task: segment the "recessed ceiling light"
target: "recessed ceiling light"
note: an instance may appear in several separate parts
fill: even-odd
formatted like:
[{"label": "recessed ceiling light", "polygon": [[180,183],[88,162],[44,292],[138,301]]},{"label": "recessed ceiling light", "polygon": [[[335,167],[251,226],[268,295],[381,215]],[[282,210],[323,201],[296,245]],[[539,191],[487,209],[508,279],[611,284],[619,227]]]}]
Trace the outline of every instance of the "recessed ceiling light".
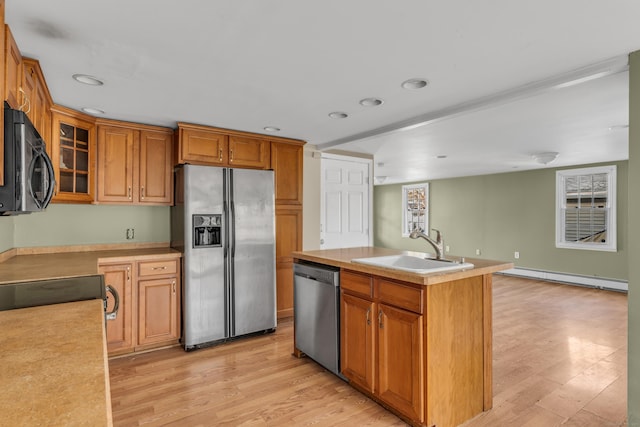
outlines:
[{"label": "recessed ceiling light", "polygon": [[100,86],[104,84],[104,82],[95,77],[87,75],[81,74],[75,74],[71,77],[77,81],[81,83],[89,85]]},{"label": "recessed ceiling light", "polygon": [[330,114],[329,112],[329,117],[333,119],[343,119],[348,117],[348,114],[344,112],[331,112]]},{"label": "recessed ceiling light", "polygon": [[359,101],[360,105],[367,107],[376,106],[383,104],[383,100],[379,98],[375,98],[371,97],[373,98],[365,98]]},{"label": "recessed ceiling light", "polygon": [[437,155],[438,160],[439,159],[443,159],[447,158],[447,155]]},{"label": "recessed ceiling light", "polygon": [[420,78],[413,78],[403,82],[401,85],[403,89],[420,89],[425,87],[428,85],[428,81],[426,79]]},{"label": "recessed ceiling light", "polygon": [[81,109],[83,111],[90,114],[98,115],[105,114],[105,111],[104,111],[100,109],[88,107],[85,107]]},{"label": "recessed ceiling light", "polygon": [[280,128],[272,126],[267,126],[263,128],[263,129],[268,132],[277,132],[281,130]]}]

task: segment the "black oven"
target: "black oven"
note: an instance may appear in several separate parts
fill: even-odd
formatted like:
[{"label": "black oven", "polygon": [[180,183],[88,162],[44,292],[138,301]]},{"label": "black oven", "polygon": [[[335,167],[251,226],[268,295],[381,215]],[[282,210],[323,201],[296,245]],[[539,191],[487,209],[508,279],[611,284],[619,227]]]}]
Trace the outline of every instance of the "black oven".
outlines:
[{"label": "black oven", "polygon": [[0,214],[4,215],[36,212],[45,209],[52,198],[55,184],[54,171],[51,161],[46,152],[45,143],[27,116],[23,111],[11,109],[5,101],[4,111],[4,185],[0,187]]}]

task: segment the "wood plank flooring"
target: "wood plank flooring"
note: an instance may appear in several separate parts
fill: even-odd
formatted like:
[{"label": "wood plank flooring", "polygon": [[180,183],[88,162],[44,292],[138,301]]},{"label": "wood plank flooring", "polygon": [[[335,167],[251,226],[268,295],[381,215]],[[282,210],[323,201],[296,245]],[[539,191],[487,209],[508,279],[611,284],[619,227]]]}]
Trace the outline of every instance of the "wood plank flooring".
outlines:
[{"label": "wood plank flooring", "polygon": [[[625,294],[504,276],[494,275],[494,332],[493,409],[465,422],[464,427],[502,426],[566,426],[603,427],[626,426],[627,298]],[[236,341],[220,346],[188,353],[175,348],[110,360],[110,372],[114,426],[160,425],[185,426],[402,426],[406,424],[309,359],[297,359],[292,356],[292,324],[291,320],[280,323],[275,333]]]}]

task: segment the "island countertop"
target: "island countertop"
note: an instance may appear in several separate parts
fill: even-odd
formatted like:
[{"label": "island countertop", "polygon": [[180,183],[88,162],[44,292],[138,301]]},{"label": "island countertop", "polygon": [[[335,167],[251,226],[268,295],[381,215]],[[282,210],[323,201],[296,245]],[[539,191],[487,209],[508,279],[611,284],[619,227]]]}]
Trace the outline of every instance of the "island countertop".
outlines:
[{"label": "island countertop", "polygon": [[[397,280],[424,285],[429,285],[477,276],[489,274],[508,269],[513,268],[513,263],[475,258],[466,258],[465,261],[474,264],[473,268],[462,270],[421,274],[377,266],[352,262],[353,259],[395,255],[402,255],[429,256],[424,253],[376,247],[355,247],[351,248],[331,249],[307,251],[297,251],[292,253],[293,259],[308,261],[355,271],[366,273]],[[461,257],[447,256],[447,259],[459,260]]]},{"label": "island countertop", "polygon": [[106,346],[104,338],[104,313],[102,300],[84,301],[11,310],[0,312],[0,375],[2,386],[0,390],[0,425],[15,426],[58,425],[63,426],[111,426],[112,422]]}]

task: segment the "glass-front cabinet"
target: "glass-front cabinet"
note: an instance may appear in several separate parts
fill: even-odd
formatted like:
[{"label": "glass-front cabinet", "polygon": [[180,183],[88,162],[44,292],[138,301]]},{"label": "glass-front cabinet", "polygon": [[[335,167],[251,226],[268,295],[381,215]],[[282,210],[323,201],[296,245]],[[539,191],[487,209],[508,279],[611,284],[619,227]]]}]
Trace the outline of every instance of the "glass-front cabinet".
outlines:
[{"label": "glass-front cabinet", "polygon": [[94,201],[95,165],[96,139],[93,118],[63,107],[53,106],[52,111],[53,124],[52,161],[56,176],[56,189],[53,202],[90,203]]}]

